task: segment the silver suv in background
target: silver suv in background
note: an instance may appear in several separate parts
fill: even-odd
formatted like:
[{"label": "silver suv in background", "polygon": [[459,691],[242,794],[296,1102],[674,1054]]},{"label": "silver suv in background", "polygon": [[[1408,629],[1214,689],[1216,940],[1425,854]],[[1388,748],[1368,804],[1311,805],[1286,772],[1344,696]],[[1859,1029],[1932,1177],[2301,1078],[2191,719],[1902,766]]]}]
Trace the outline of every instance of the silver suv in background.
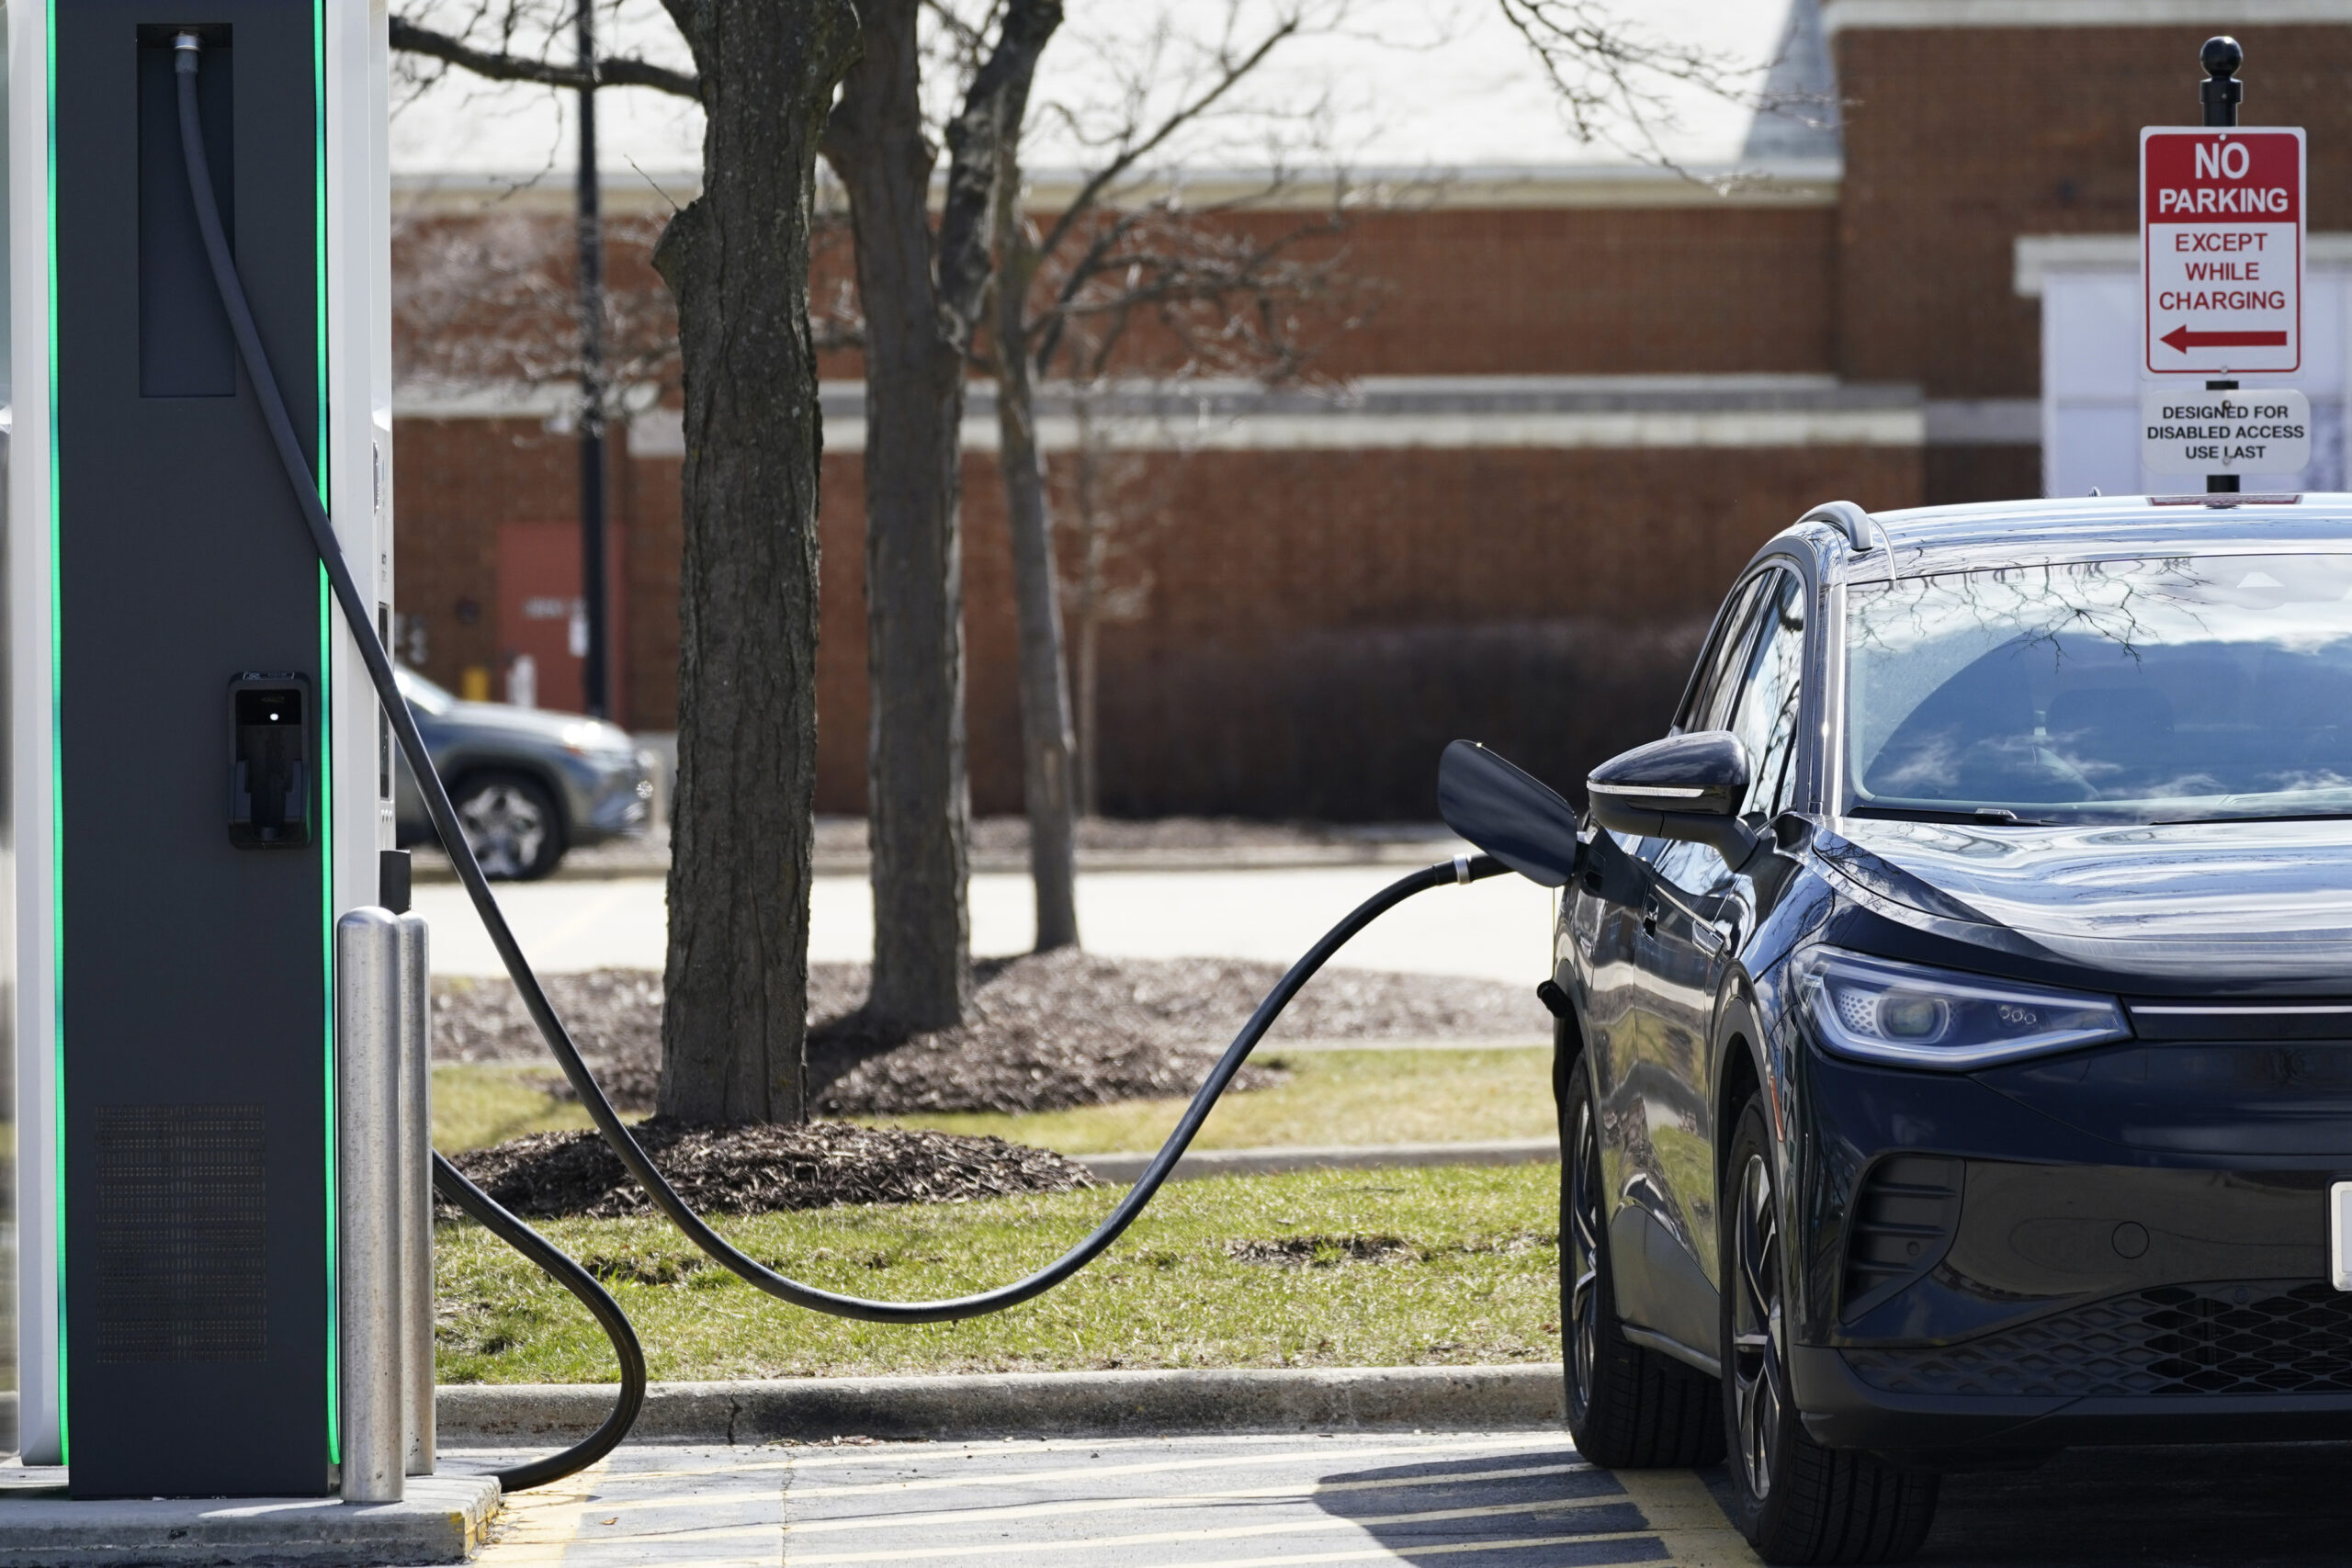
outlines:
[{"label": "silver suv in background", "polygon": [[[484,872],[492,878],[528,880],[548,875],[567,850],[646,830],[654,786],[632,737],[616,725],[581,716],[462,700],[410,669],[397,670],[398,683]],[[395,791],[398,838],[401,845],[435,841],[413,773],[403,758],[397,770]]]}]

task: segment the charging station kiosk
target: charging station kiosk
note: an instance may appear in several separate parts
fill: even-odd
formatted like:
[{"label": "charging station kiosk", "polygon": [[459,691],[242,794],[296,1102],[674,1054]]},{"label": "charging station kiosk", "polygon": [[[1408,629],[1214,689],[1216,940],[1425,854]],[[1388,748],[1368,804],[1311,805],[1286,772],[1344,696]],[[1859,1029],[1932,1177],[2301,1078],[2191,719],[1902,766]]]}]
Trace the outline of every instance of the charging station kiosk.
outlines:
[{"label": "charging station kiosk", "polygon": [[379,852],[391,847],[391,741],[263,424],[209,269],[178,136],[174,39],[200,38],[199,117],[217,202],[266,346],[345,555],[389,628],[391,588],[387,16],[383,0],[6,0],[7,354],[6,906],[14,919],[7,1020],[14,1058],[14,1304],[18,1442],[28,1463],[67,1464],[74,1495],[318,1495],[334,1488],[345,1427],[339,1263],[336,920],[379,899]]}]

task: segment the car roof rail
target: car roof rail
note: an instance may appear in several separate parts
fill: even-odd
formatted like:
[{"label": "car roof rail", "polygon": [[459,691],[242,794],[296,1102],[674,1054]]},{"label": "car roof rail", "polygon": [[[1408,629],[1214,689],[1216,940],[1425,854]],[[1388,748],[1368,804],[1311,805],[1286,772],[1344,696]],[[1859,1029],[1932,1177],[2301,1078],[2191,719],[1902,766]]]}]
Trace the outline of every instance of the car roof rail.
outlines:
[{"label": "car roof rail", "polygon": [[1873,548],[1870,532],[1875,527],[1882,540],[1886,539],[1885,530],[1869,512],[1850,501],[1838,500],[1825,502],[1813,508],[1798,520],[1799,525],[1816,522],[1828,524],[1840,529],[1848,539],[1853,554],[1867,554]]}]

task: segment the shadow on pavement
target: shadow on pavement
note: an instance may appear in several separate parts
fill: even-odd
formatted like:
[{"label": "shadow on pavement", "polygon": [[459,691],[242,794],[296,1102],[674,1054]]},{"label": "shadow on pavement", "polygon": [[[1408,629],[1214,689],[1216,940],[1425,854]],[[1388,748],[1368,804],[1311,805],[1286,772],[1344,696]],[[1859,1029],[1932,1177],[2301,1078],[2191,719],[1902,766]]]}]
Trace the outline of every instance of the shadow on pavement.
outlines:
[{"label": "shadow on pavement", "polygon": [[1577,1540],[1580,1537],[1610,1537],[1644,1529],[1643,1517],[1607,1472],[1585,1467],[1574,1449],[1564,1441],[1559,1448],[1419,1462],[1327,1474],[1319,1478],[1316,1502],[1329,1517],[1355,1524],[1405,1563],[1452,1564],[1470,1547],[1478,1568],[1563,1568],[1660,1561],[1665,1553],[1653,1539]]},{"label": "shadow on pavement", "polygon": [[1917,1562],[1984,1568],[2094,1568],[2101,1563],[2154,1568],[2305,1568],[2352,1561],[2352,1443],[2069,1450],[2035,1472],[1948,1475],[1936,1524]]}]

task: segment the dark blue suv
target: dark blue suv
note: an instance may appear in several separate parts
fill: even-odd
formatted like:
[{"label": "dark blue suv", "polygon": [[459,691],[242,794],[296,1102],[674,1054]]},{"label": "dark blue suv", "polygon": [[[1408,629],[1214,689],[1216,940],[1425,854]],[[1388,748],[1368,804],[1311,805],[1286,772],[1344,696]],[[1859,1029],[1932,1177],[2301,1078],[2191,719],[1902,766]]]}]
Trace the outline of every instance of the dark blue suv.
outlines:
[{"label": "dark blue suv", "polygon": [[2222,495],[2030,502],[1871,514],[1844,502],[1819,509],[1761,549],[1726,599],[1667,737],[1595,769],[1584,817],[1488,751],[1456,743],[1441,790],[1456,829],[1563,894],[1551,980],[1563,1148],[1562,1281],[1570,1426],[1589,1458],[1613,1466],[1707,1463],[1726,1451],[1741,1528],[1771,1562],[1890,1561],[1910,1554],[1928,1530],[1942,1471],[2030,1464],[2065,1445],[2352,1438],[2352,1267],[2344,1233],[2352,1179],[2352,497]]}]

